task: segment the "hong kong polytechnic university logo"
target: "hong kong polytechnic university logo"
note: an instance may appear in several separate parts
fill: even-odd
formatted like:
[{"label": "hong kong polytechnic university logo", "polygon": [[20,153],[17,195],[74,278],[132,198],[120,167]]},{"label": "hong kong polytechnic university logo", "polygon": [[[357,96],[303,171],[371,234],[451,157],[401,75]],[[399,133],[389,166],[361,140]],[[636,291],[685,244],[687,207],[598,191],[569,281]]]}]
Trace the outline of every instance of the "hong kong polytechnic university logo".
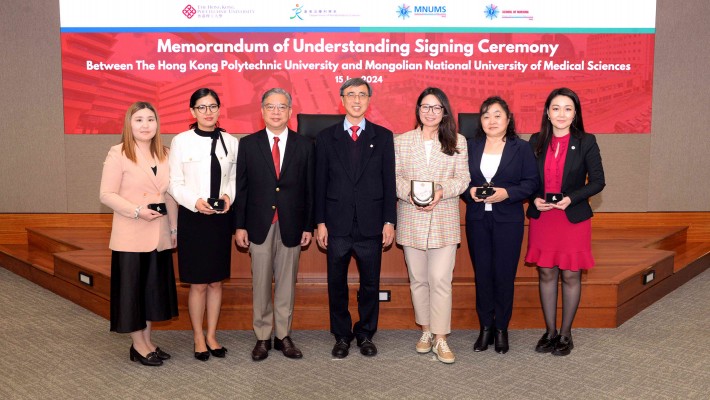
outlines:
[{"label": "hong kong polytechnic university logo", "polygon": [[492,4],[486,6],[486,11],[485,9],[484,13],[487,19],[493,20],[495,18],[497,18],[500,11],[497,6],[496,6]]},{"label": "hong kong polytechnic university logo", "polygon": [[411,14],[410,7],[405,4],[400,5],[402,6],[398,6],[397,15],[398,13],[398,18],[400,18],[404,19],[409,18]]},{"label": "hong kong polytechnic university logo", "polygon": [[192,5],[188,4],[182,11],[183,14],[189,19],[191,19],[197,12],[197,11]]}]

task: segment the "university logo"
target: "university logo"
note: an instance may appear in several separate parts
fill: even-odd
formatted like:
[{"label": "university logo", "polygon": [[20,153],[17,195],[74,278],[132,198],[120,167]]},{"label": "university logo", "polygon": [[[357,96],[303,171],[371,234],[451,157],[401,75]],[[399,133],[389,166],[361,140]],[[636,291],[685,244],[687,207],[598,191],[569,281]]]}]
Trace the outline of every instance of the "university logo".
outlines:
[{"label": "university logo", "polygon": [[183,14],[189,19],[191,19],[197,12],[197,11],[192,5],[188,4],[182,11]]},{"label": "university logo", "polygon": [[298,18],[299,20],[303,20],[303,17],[300,15],[302,14],[304,5],[302,5],[296,4],[295,8],[291,8],[294,13],[294,15],[289,18],[292,20]]},{"label": "university logo", "polygon": [[498,17],[498,15],[500,12],[499,8],[493,4],[491,4],[486,6],[486,11],[485,9],[484,13],[487,19],[493,20],[493,19]]},{"label": "university logo", "polygon": [[399,5],[398,8],[397,12],[398,18],[402,18],[403,20],[410,17],[411,16],[411,12],[410,7],[403,3],[400,7]]}]

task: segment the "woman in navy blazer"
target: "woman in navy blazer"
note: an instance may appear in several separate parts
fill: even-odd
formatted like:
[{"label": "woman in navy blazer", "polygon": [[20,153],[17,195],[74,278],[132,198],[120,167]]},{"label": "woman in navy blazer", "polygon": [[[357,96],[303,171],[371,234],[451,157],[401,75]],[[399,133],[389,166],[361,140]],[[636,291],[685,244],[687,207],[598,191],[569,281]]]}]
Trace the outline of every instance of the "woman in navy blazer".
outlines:
[{"label": "woman in navy blazer", "polygon": [[[552,90],[546,101],[541,124],[541,131],[531,137],[530,144],[534,151],[542,184],[531,199],[527,212],[530,221],[527,253],[524,261],[538,265],[540,297],[547,330],[535,347],[537,352],[563,356],[569,354],[572,349],[571,326],[578,307],[581,295],[581,271],[593,267],[594,263],[591,251],[591,224],[592,210],[587,199],[603,190],[605,181],[599,147],[594,136],[585,132],[580,101],[576,93],[566,87]],[[562,275],[562,320],[559,335],[556,329],[558,279]],[[556,193],[559,201],[552,201]]]},{"label": "woman in navy blazer", "polygon": [[[489,345],[495,343],[495,351],[502,354],[508,351],[508,325],[512,314],[514,282],[520,255],[525,219],[522,202],[535,192],[539,185],[537,166],[530,146],[516,135],[513,117],[506,102],[499,97],[490,97],[483,102],[480,108],[481,123],[475,137],[469,140],[468,148],[471,183],[462,196],[467,205],[466,212],[466,231],[469,250],[475,272],[476,294],[476,306],[480,327],[479,336],[474,345],[474,351],[486,351]],[[495,193],[487,197],[476,195],[476,190],[485,186],[493,189]]]}]

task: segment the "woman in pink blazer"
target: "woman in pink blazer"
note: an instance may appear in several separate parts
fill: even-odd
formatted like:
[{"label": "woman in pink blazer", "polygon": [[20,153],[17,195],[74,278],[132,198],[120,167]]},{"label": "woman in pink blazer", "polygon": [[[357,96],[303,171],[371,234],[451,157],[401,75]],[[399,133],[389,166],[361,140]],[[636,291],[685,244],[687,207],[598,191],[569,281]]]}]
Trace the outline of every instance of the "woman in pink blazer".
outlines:
[{"label": "woman in pink blazer", "polygon": [[[427,353],[433,350],[439,361],[452,364],[455,360],[454,352],[448,347],[446,339],[450,331],[452,300],[452,281],[456,250],[460,239],[459,196],[468,186],[470,179],[468,164],[467,142],[462,135],[457,134],[453,111],[444,92],[437,88],[427,88],[420,94],[415,107],[416,129],[399,135],[395,140],[396,186],[398,199],[397,208],[397,243],[403,246],[405,258],[408,269],[416,323],[422,327],[422,335],[415,347],[418,353]],[[434,182],[435,190],[433,199],[426,207],[414,204],[411,193],[411,180]]]},{"label": "woman in pink blazer", "polygon": [[171,196],[166,195],[169,184],[168,148],[163,147],[159,132],[159,119],[151,103],[137,102],[130,106],[126,113],[121,143],[111,148],[104,163],[100,192],[100,201],[114,210],[110,246],[112,250],[110,330],[121,333],[130,333],[133,342],[129,354],[131,361],[140,361],[143,365],[154,366],[162,365],[171,356],[152,343],[151,336],[151,322],[168,320],[178,315],[176,286],[171,249],[175,247],[177,230],[177,205]]}]

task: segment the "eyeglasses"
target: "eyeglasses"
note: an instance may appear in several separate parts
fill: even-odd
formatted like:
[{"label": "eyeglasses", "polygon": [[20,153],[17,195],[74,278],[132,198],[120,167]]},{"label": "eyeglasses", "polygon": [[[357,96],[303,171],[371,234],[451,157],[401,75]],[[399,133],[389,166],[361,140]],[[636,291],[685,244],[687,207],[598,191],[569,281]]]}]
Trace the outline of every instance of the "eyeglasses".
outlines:
[{"label": "eyeglasses", "polygon": [[287,111],[290,107],[288,105],[282,104],[266,104],[262,107],[266,110],[270,112],[278,111],[279,112],[283,112]]},{"label": "eyeglasses", "polygon": [[360,92],[362,93],[349,92],[342,95],[342,96],[347,98],[350,100],[354,100],[355,98],[362,99],[367,99],[369,96],[369,94],[364,93]]},{"label": "eyeglasses", "polygon": [[441,114],[444,109],[445,108],[439,105],[434,105],[434,106],[423,104],[419,104],[419,109],[421,113],[427,113],[431,111],[432,112],[436,115]]},{"label": "eyeglasses", "polygon": [[219,110],[220,106],[216,104],[212,104],[210,105],[201,105],[194,107],[192,107],[200,113],[205,114],[209,108],[210,112],[215,113]]}]

